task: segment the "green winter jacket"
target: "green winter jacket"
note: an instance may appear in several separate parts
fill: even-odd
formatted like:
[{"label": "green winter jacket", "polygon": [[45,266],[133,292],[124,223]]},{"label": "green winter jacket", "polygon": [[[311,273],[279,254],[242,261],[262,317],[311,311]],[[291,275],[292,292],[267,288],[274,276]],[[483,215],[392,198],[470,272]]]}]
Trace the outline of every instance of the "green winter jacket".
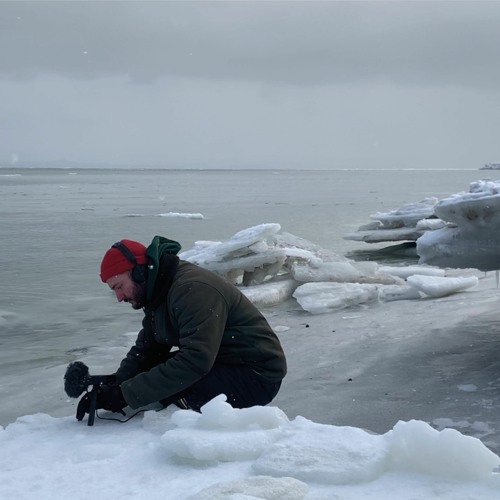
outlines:
[{"label": "green winter jacket", "polygon": [[[272,382],[280,382],[286,373],[286,360],[279,340],[263,316],[253,304],[234,286],[215,274],[188,262],[180,260],[175,254],[181,249],[177,242],[156,236],[147,250],[149,260],[148,271],[148,298],[141,330],[134,345],[122,362],[116,375],[125,399],[131,408],[137,408],[167,398],[184,390],[208,374],[215,362],[247,365],[266,380]],[[178,348],[174,357],[171,352]]]}]

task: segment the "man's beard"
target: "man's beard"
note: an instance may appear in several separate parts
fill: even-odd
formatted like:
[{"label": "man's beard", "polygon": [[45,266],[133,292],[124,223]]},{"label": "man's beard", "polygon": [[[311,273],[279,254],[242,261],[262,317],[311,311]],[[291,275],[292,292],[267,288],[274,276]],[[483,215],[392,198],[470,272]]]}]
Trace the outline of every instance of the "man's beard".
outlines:
[{"label": "man's beard", "polygon": [[133,282],[133,298],[127,302],[131,303],[132,308],[136,310],[141,309],[145,306],[146,302],[147,292],[147,287],[146,283],[141,283]]}]

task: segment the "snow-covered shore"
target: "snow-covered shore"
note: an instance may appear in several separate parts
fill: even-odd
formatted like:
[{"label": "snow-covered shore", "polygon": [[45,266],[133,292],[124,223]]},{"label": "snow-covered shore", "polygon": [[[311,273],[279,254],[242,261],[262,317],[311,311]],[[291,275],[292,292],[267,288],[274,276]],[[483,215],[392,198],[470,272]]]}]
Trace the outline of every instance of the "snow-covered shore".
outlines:
[{"label": "snow-covered shore", "polygon": [[201,414],[180,410],[151,411],[123,425],[100,420],[91,428],[68,417],[59,419],[42,414],[23,417],[0,432],[2,455],[0,459],[0,493],[3,498],[30,499],[72,499],[123,497],[158,499],[326,499],[385,499],[390,491],[392,498],[496,499],[500,480],[496,472],[500,459],[475,438],[467,437],[452,429],[437,431],[422,421],[400,422],[385,435],[374,435],[360,429],[318,424],[301,417],[290,420],[276,407],[258,407],[242,410],[231,409],[220,395],[205,406]]}]

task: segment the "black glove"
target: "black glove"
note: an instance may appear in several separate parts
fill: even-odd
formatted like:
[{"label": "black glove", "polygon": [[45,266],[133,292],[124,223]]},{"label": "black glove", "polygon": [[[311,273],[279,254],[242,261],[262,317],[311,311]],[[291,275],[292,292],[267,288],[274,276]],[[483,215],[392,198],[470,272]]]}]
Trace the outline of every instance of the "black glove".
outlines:
[{"label": "black glove", "polygon": [[122,393],[120,386],[116,385],[102,385],[97,396],[97,408],[101,408],[113,412],[125,414],[122,409],[129,405],[125,400]]},{"label": "black glove", "polygon": [[78,421],[81,421],[84,417],[86,413],[90,413],[90,393],[87,392],[80,400],[78,405],[77,408],[76,417]]},{"label": "black glove", "polygon": [[[127,403],[123,397],[121,389],[118,385],[102,385],[97,388],[96,409],[105,409],[114,412],[125,414],[123,410],[127,405]],[[84,418],[85,414],[90,412],[91,393],[87,392],[81,399],[77,407],[76,417],[79,422]]]}]

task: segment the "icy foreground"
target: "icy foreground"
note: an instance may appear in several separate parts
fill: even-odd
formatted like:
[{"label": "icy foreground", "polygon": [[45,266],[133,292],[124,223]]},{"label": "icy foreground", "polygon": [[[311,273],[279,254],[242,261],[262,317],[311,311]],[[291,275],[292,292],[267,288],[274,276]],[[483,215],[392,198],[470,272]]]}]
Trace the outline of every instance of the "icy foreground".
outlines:
[{"label": "icy foreground", "polygon": [[382,499],[390,498],[497,499],[500,477],[494,472],[500,464],[500,459],[475,438],[467,437],[452,429],[438,431],[421,421],[400,422],[385,435],[375,435],[356,428],[317,424],[302,417],[290,421],[279,408],[268,406],[239,410],[230,408],[222,394],[203,407],[201,414],[183,410],[149,411],[125,424],[99,420],[91,427],[70,417],[56,418],[43,414],[22,417],[0,431],[0,498],[33,499],[82,499],[86,498],[211,499]]}]

